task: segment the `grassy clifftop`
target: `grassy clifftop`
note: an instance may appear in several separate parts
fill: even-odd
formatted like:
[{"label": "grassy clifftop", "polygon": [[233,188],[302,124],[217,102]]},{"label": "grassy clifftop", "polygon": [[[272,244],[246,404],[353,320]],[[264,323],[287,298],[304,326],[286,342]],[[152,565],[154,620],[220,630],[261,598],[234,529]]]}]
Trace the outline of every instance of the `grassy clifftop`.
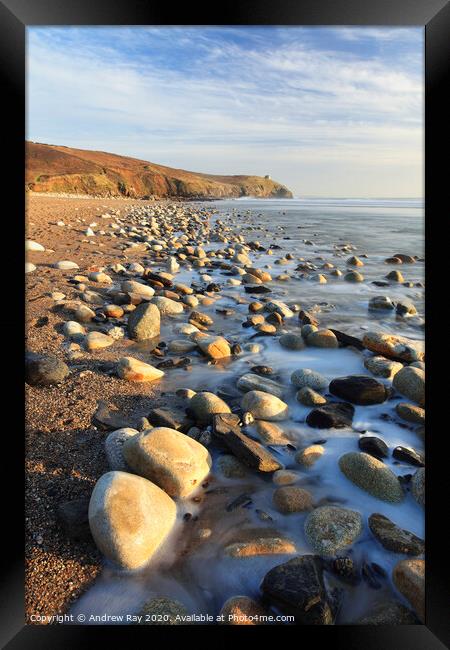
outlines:
[{"label": "grassy clifftop", "polygon": [[292,198],[292,193],[284,186],[267,177],[251,176],[227,176],[211,175],[170,168],[146,161],[104,152],[77,149],[60,146],[26,142],[26,188],[35,192],[51,192],[96,195],[107,197],[120,196],[135,198],[145,198],[149,196],[191,198],[234,198],[244,196],[251,196],[263,198]]}]

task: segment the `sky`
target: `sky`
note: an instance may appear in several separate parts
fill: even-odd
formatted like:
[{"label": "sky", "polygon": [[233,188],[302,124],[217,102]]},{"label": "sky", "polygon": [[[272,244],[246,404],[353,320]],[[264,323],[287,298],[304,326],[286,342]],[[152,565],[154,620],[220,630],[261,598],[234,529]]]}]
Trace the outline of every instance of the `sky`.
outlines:
[{"label": "sky", "polygon": [[80,27],[27,27],[27,140],[122,154],[173,167],[204,173],[266,175],[288,186],[296,196],[345,197],[423,197],[423,111],[424,91],[423,28],[345,27]]}]

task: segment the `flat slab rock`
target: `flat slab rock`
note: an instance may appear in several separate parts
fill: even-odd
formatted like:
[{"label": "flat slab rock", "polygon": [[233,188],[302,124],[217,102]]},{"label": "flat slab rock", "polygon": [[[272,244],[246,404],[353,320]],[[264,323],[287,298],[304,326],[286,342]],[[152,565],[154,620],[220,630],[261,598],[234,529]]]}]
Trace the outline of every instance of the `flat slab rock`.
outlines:
[{"label": "flat slab rock", "polygon": [[233,414],[216,414],[213,418],[213,432],[215,436],[229,448],[231,452],[241,460],[245,465],[263,472],[273,472],[283,467],[263,446],[242,433],[239,427],[239,417]]},{"label": "flat slab rock", "polygon": [[372,533],[382,545],[385,549],[395,552],[414,556],[423,554],[425,550],[425,544],[423,540],[407,530],[401,528],[385,516],[379,513],[375,513],[369,516],[368,523],[369,527]]},{"label": "flat slab rock", "polygon": [[351,427],[355,408],[352,405],[345,402],[336,402],[317,407],[310,412],[306,418],[306,422],[310,427],[322,429]]},{"label": "flat slab rock", "polygon": [[371,377],[363,375],[350,375],[333,379],[329,386],[330,393],[342,399],[347,400],[352,403],[360,405],[369,405],[382,403],[388,398],[389,394],[384,384]]},{"label": "flat slab rock", "polygon": [[285,563],[277,566],[270,570],[264,577],[261,588],[266,597],[281,610],[287,614],[294,616],[297,624],[312,625],[329,625],[334,623],[336,611],[335,604],[332,597],[328,594],[324,584],[322,563],[319,556],[309,555],[304,555],[292,559]]}]

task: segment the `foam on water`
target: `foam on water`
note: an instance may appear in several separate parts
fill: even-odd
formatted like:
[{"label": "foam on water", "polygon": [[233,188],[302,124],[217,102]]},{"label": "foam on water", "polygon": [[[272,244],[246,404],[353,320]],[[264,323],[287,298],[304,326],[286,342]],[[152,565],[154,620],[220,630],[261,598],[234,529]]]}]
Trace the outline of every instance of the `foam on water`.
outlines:
[{"label": "foam on water", "polygon": [[[423,442],[413,428],[381,416],[395,414],[394,407],[401,399],[394,399],[379,405],[356,407],[352,429],[316,430],[305,425],[305,418],[310,409],[297,402],[290,376],[295,369],[308,368],[318,371],[328,379],[351,374],[371,375],[364,366],[364,358],[370,353],[347,349],[327,349],[309,348],[292,352],[281,347],[277,337],[254,337],[255,330],[241,327],[249,308],[235,301],[240,295],[252,299],[240,286],[225,285],[228,276],[219,269],[207,269],[206,273],[224,287],[217,301],[210,307],[199,305],[198,309],[214,318],[212,331],[242,344],[252,340],[262,346],[258,354],[243,353],[228,363],[209,364],[196,352],[183,355],[193,358],[192,370],[175,369],[165,372],[164,391],[170,392],[183,387],[214,392],[227,386],[236,390],[236,380],[254,365],[268,365],[276,370],[276,378],[286,389],[285,400],[290,408],[290,420],[279,424],[289,433],[295,447],[300,448],[324,439],[325,453],[310,469],[303,469],[295,461],[295,450],[287,447],[270,447],[271,451],[286,468],[296,470],[300,475],[299,485],[309,490],[315,502],[330,502],[361,512],[365,531],[348,552],[356,561],[377,562],[387,573],[387,578],[380,581],[380,590],[370,589],[365,581],[354,588],[334,580],[345,592],[338,622],[345,623],[366,612],[370,602],[393,598],[391,576],[394,565],[405,556],[387,551],[374,539],[367,527],[367,518],[374,512],[382,513],[404,528],[424,538],[424,512],[408,492],[402,504],[384,503],[355,486],[339,471],[338,460],[345,452],[358,450],[359,431],[379,436],[391,449],[400,444],[423,452]],[[413,300],[421,316],[423,312],[423,295],[420,289],[391,284],[387,287],[375,287],[369,281],[382,279],[391,268],[383,260],[398,251],[420,256],[422,250],[420,208],[403,205],[402,210],[384,205],[368,208],[360,218],[365,206],[301,205],[294,201],[273,202],[245,201],[245,209],[251,206],[253,213],[230,216],[230,209],[236,209],[236,201],[216,204],[220,212],[216,217],[228,223],[239,223],[247,241],[258,240],[264,245],[275,241],[283,248],[272,256],[265,253],[249,253],[256,267],[270,266],[272,277],[270,298],[299,303],[305,310],[321,304],[319,316],[321,327],[341,328],[347,333],[360,336],[368,329],[375,329],[423,340],[423,332],[416,319],[397,319],[393,313],[378,315],[367,311],[368,300],[374,295],[388,295],[394,300]],[[275,509],[272,499],[274,487],[270,477],[256,472],[237,480],[224,479],[215,470],[220,451],[213,451],[213,476],[210,486],[219,492],[206,494],[200,507],[189,498],[178,502],[178,523],[169,540],[147,567],[137,572],[120,572],[107,563],[100,579],[71,607],[74,614],[134,614],[153,596],[167,596],[180,600],[191,613],[217,614],[227,597],[240,594],[258,597],[260,583],[269,569],[289,559],[289,555],[233,558],[223,554],[230,532],[246,525],[265,527],[255,512],[260,509],[273,518],[272,526],[295,543],[298,554],[311,553],[303,529],[306,513],[282,515]],[[333,257],[333,246],[342,236],[359,245],[354,254],[367,253],[362,272],[367,280],[360,284],[349,284],[341,278],[331,278],[323,285],[299,278],[293,272],[298,262],[277,266],[273,260],[288,252],[309,260],[321,255],[345,272],[345,257]],[[423,262],[398,267],[408,281],[423,282]],[[186,322],[186,315],[163,321],[161,337],[166,342],[183,336],[174,333],[174,323]],[[201,282],[202,269],[182,268],[176,275],[176,283]],[[250,506],[227,513],[224,506],[243,492],[252,498]],[[205,518],[213,521],[211,536],[199,543],[196,534],[205,524],[201,514],[216,500]],[[396,475],[412,474],[417,468],[405,463],[395,464],[391,456],[384,461]],[[298,320],[296,316],[285,321],[284,331],[299,331]],[[225,317],[216,313],[216,308],[234,308],[235,315]],[[184,512],[199,515],[198,521],[182,522]],[[291,273],[293,277],[286,282],[275,280],[278,273]],[[224,243],[205,244],[205,251],[222,248]],[[316,246],[304,245],[303,236],[316,240]],[[273,235],[281,228],[289,240]],[[315,231],[309,231],[313,219]]]}]

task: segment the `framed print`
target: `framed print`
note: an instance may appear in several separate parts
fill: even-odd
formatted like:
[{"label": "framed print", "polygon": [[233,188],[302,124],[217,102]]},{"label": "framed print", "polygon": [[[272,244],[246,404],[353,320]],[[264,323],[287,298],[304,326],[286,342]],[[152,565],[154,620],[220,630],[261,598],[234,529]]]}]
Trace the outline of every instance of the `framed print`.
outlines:
[{"label": "framed print", "polygon": [[[4,339],[14,354],[25,345],[25,377],[16,358],[8,363],[4,462],[12,471],[4,483],[5,539],[1,647],[68,648],[131,634],[140,641],[201,632],[229,635],[278,634],[297,626],[347,648],[444,648],[450,640],[444,503],[439,505],[446,473],[444,418],[430,424],[445,395],[438,400],[433,359],[446,358],[425,281],[434,262],[447,256],[429,249],[443,237],[432,231],[445,209],[446,167],[437,161],[446,154],[449,6],[443,1],[361,2],[230,3],[215,12],[188,6],[179,12],[146,1],[106,3],[3,0],[0,6],[4,123],[5,197],[11,202],[4,223],[17,231],[6,239]],[[425,389],[425,340],[432,371]],[[425,427],[426,392],[429,407],[428,436]],[[21,285],[10,291],[11,276]]]}]

